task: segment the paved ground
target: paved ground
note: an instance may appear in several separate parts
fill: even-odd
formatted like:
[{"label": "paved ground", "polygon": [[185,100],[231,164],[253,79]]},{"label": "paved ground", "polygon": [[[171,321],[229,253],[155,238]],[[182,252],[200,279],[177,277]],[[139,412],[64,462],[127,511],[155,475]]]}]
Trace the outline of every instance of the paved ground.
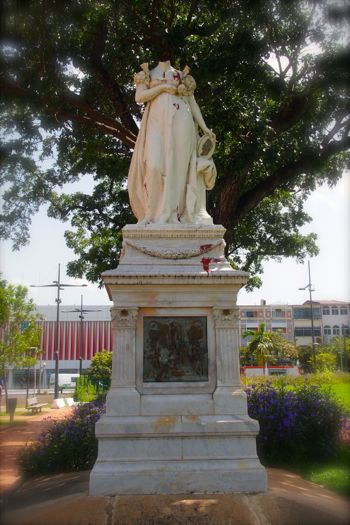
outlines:
[{"label": "paved ground", "polygon": [[0,478],[0,494],[10,488],[20,479],[20,475],[17,463],[17,457],[20,450],[27,444],[35,440],[41,432],[48,428],[52,423],[52,419],[61,419],[68,416],[72,410],[69,406],[59,410],[53,409],[48,412],[39,413],[34,415],[28,414],[25,421],[21,422],[12,427],[0,430],[0,459],[1,463]]},{"label": "paved ground", "polygon": [[[6,451],[4,464],[6,468],[3,478],[7,483],[7,489],[2,494],[2,525],[9,525],[344,525],[350,522],[350,510],[348,501],[319,486],[304,480],[292,473],[276,469],[269,469],[269,490],[266,494],[248,495],[238,494],[230,495],[204,494],[159,496],[88,497],[88,486],[89,472],[72,473],[38,477],[24,482],[19,481],[18,472],[15,467],[15,455],[28,439],[32,441],[41,430],[51,422],[39,415],[30,418],[30,423],[20,429],[15,427],[0,433],[2,452]],[[69,409],[53,412],[52,419],[65,417]]]}]

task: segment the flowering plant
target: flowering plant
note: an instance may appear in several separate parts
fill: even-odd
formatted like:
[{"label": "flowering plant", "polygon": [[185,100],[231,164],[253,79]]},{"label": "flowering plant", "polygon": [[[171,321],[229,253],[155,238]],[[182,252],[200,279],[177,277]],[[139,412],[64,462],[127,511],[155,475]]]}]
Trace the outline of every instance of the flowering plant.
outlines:
[{"label": "flowering plant", "polygon": [[95,461],[97,454],[97,441],[95,435],[95,425],[98,420],[105,411],[105,406],[100,402],[96,401],[91,403],[81,404],[74,408],[73,415],[62,420],[58,421],[54,421],[51,427],[40,435],[37,442],[31,444],[24,449],[21,454],[19,460],[22,471],[26,474],[34,474],[48,472],[71,471],[85,470],[91,468]]},{"label": "flowering plant", "polygon": [[333,398],[329,392],[321,391],[320,387],[305,384],[292,390],[281,386],[272,386],[271,381],[259,384],[252,385],[246,389],[248,400],[248,412],[251,417],[259,421],[260,427],[260,432],[257,439],[258,452],[261,459],[269,464],[278,462],[297,463],[301,461],[331,457],[336,453],[341,425],[342,410]]}]

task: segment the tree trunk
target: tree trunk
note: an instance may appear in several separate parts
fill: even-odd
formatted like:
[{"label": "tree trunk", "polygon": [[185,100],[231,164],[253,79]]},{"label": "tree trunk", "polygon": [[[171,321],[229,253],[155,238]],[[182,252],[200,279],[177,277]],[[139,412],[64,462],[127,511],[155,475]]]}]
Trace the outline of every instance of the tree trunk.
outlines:
[{"label": "tree trunk", "polygon": [[4,386],[5,396],[5,400],[6,414],[8,414],[8,396],[7,379],[7,370],[4,370],[3,376]]},{"label": "tree trunk", "polygon": [[26,373],[26,384],[27,382],[26,387],[26,408],[28,408],[28,404],[29,390],[29,368],[27,368]]}]

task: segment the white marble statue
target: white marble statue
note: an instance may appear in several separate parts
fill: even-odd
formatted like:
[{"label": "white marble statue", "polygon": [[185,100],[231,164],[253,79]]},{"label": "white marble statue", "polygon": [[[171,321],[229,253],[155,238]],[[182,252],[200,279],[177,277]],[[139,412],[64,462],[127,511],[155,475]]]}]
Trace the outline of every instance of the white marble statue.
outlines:
[{"label": "white marble statue", "polygon": [[[196,84],[187,65],[183,71],[178,71],[171,66],[170,61],[159,62],[156,68],[149,70],[147,64],[142,64],[140,73],[135,74],[136,92],[135,98],[137,102],[146,104],[129,171],[128,187],[131,206],[139,224],[157,223],[155,224],[178,223],[212,224],[212,220],[206,210],[205,199],[206,190],[214,186],[216,175],[215,165],[211,157],[215,147],[215,135],[206,125],[194,96]],[[200,138],[198,134],[198,126],[205,135]]]}]

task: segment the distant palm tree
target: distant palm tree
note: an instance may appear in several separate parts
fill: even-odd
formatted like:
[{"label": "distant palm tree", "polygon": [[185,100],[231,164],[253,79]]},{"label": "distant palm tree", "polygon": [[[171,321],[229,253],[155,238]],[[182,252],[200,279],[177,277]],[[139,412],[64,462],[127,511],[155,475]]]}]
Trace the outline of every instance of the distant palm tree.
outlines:
[{"label": "distant palm tree", "polygon": [[271,333],[265,331],[265,324],[261,323],[257,331],[247,330],[243,335],[243,337],[252,337],[247,346],[249,350],[257,357],[258,363],[262,365],[264,369],[264,375],[265,373],[265,367],[268,357],[273,349],[274,345],[272,340]]}]

